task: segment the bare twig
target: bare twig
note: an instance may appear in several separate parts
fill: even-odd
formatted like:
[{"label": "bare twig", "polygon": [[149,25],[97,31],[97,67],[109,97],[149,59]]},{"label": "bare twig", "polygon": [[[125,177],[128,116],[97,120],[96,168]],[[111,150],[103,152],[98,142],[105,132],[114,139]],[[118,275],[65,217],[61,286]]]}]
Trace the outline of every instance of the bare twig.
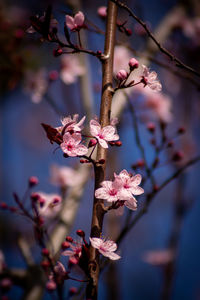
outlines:
[{"label": "bare twig", "polygon": [[134,18],[145,30],[147,34],[157,46],[160,51],[169,57],[171,61],[175,62],[177,67],[184,69],[194,74],[199,77],[200,77],[200,73],[191,67],[185,64],[179,59],[170,52],[164,47],[161,44],[156,38],[152,32],[150,31],[145,22],[143,22],[140,18],[136,16],[133,12],[126,4],[121,2],[122,1],[115,0],[111,0],[120,7],[126,10],[132,18]]}]

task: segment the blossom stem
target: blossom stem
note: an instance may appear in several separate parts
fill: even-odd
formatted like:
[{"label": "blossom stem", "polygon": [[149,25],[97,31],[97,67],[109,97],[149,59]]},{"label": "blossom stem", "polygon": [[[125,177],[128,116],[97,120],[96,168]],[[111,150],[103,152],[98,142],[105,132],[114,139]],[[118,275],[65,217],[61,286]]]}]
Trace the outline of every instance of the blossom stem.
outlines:
[{"label": "blossom stem", "polygon": [[[113,94],[112,88],[113,72],[113,62],[114,50],[115,38],[117,15],[117,6],[109,0],[108,3],[107,24],[106,27],[105,44],[104,51],[104,60],[102,60],[102,94],[100,112],[100,123],[102,127],[109,125],[110,121],[111,105]],[[87,287],[86,294],[87,299],[97,299],[98,284],[99,272],[99,255],[97,250],[90,245],[89,254],[89,263],[88,270],[90,279]],[[102,230],[104,214],[105,214],[104,201],[94,197],[91,230],[91,237],[100,237]],[[105,176],[105,171],[106,163],[102,165],[97,163],[94,168],[95,172],[95,190],[100,187],[100,183],[104,180]],[[97,153],[97,161],[103,158],[106,162],[107,150],[108,149],[103,148],[98,144]]]}]

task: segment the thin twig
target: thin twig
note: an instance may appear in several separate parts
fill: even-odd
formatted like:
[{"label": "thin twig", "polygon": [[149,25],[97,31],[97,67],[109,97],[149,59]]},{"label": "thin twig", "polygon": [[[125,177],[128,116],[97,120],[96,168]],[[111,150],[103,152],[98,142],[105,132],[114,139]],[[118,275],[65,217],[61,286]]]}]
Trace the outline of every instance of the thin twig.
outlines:
[{"label": "thin twig", "polygon": [[151,31],[150,31],[145,22],[143,22],[140,18],[136,16],[133,12],[126,4],[121,2],[122,1],[114,0],[110,0],[119,6],[120,7],[126,10],[132,18],[134,18],[145,30],[147,34],[157,46],[161,52],[168,56],[171,60],[171,61],[175,62],[177,67],[184,69],[194,74],[199,77],[200,77],[200,73],[191,67],[185,64],[179,59],[170,52],[164,47],[159,42]]}]

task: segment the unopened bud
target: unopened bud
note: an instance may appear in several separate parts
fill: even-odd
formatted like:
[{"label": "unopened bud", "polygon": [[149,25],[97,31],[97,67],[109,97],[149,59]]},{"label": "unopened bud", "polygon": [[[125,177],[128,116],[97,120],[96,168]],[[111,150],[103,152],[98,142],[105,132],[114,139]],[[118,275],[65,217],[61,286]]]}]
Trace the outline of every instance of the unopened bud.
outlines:
[{"label": "unopened bud", "polygon": [[48,291],[54,291],[57,287],[56,283],[52,280],[51,280],[47,282],[46,287]]},{"label": "unopened bud", "polygon": [[128,28],[125,28],[125,32],[127,36],[131,36],[132,34],[132,30]]},{"label": "unopened bud", "polygon": [[43,248],[42,251],[42,255],[47,256],[49,256],[49,250],[47,248]]},{"label": "unopened bud", "polygon": [[65,240],[71,243],[73,242],[73,238],[71,236],[67,236]]},{"label": "unopened bud", "polygon": [[32,193],[31,196],[31,200],[34,201],[34,202],[39,200],[40,196],[38,193]]},{"label": "unopened bud", "polygon": [[76,234],[81,237],[84,238],[85,236],[85,232],[82,230],[80,229],[76,231]]},{"label": "unopened bud", "polygon": [[179,134],[184,134],[186,130],[184,127],[180,127],[177,132]]},{"label": "unopened bud", "polygon": [[53,54],[56,58],[57,57],[61,55],[62,55],[63,51],[61,48],[57,48],[59,49],[55,49],[53,50]]},{"label": "unopened bud", "polygon": [[123,80],[127,79],[128,75],[128,73],[124,70],[123,69],[119,71],[118,72],[116,76],[119,81],[123,81]]},{"label": "unopened bud", "polygon": [[71,287],[69,290],[69,295],[71,296],[77,293],[77,288],[75,287]]},{"label": "unopened bud", "polygon": [[115,144],[118,148],[119,147],[122,145],[122,142],[120,141],[116,141]]},{"label": "unopened bud", "polygon": [[54,81],[58,79],[59,75],[58,71],[54,70],[53,70],[49,72],[49,79],[50,81]]},{"label": "unopened bud", "polygon": [[98,8],[97,12],[100,17],[104,19],[105,18],[107,17],[107,7],[106,6],[102,6]]},{"label": "unopened bud", "polygon": [[48,269],[50,265],[49,261],[45,260],[41,262],[41,267],[46,270],[47,269]]},{"label": "unopened bud", "polygon": [[172,158],[173,161],[177,162],[182,160],[184,156],[184,154],[180,151],[176,151],[178,152],[175,152]]},{"label": "unopened bud", "polygon": [[5,202],[1,202],[0,205],[0,209],[7,209],[8,207],[6,203]]},{"label": "unopened bud", "polygon": [[135,69],[139,67],[139,63],[135,58],[131,58],[129,61],[129,66],[131,70]]},{"label": "unopened bud", "polygon": [[29,179],[29,187],[32,187],[38,184],[39,181],[37,177],[33,176],[32,175]]},{"label": "unopened bud", "polygon": [[64,241],[61,246],[63,250],[65,250],[69,248],[70,248],[70,243],[68,241]]},{"label": "unopened bud", "polygon": [[91,139],[89,143],[88,147],[92,147],[96,145],[97,144],[97,140],[95,139]]},{"label": "unopened bud", "polygon": [[155,131],[155,124],[153,122],[149,122],[147,125],[147,130],[148,128],[149,132],[154,133]]}]

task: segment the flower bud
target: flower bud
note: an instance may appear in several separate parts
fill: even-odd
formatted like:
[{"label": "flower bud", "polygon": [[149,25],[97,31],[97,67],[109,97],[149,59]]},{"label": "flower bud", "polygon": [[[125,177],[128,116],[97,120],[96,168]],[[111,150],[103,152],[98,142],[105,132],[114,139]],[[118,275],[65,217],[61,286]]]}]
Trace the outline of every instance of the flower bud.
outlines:
[{"label": "flower bud", "polygon": [[71,287],[69,290],[69,295],[71,296],[77,293],[77,288],[75,287]]},{"label": "flower bud", "polygon": [[125,33],[127,36],[131,36],[132,34],[132,30],[128,28],[125,28]]},{"label": "flower bud", "polygon": [[32,187],[38,184],[39,181],[37,177],[33,176],[32,175],[29,179],[29,187]]},{"label": "flower bud", "polygon": [[99,16],[104,19],[105,18],[107,17],[107,7],[106,6],[103,6],[99,7],[97,11],[98,15]]},{"label": "flower bud", "polygon": [[68,241],[64,241],[62,244],[62,246],[61,246],[63,250],[65,250],[69,248],[70,248],[70,243]]},{"label": "flower bud", "polygon": [[45,260],[41,262],[41,267],[46,270],[47,269],[48,269],[50,265],[49,261]]},{"label": "flower bud", "polygon": [[89,143],[88,147],[92,147],[96,145],[97,144],[97,140],[95,139],[91,139]]},{"label": "flower bud", "polygon": [[42,255],[47,256],[49,256],[49,250],[47,248],[43,248],[42,251]]},{"label": "flower bud", "polygon": [[184,157],[184,155],[181,151],[177,151],[177,153],[176,151],[172,157],[172,160],[176,162],[177,162],[181,161]]},{"label": "flower bud", "polygon": [[71,243],[73,242],[73,238],[71,236],[67,236],[66,238],[66,242],[67,241]]},{"label": "flower bud", "polygon": [[47,282],[46,287],[48,291],[54,291],[55,290],[57,286],[55,282],[52,280],[51,280]]},{"label": "flower bud", "polygon": [[135,58],[131,58],[129,61],[129,66],[131,70],[135,69],[139,67],[139,63]]},{"label": "flower bud", "polygon": [[186,130],[185,129],[184,127],[180,127],[177,132],[179,134],[184,134]]},{"label": "flower bud", "polygon": [[116,141],[115,144],[118,148],[119,147],[122,145],[122,142],[120,141]]},{"label": "flower bud", "polygon": [[123,81],[123,80],[127,79],[128,75],[128,73],[124,70],[123,69],[119,71],[118,72],[116,76],[119,81]]},{"label": "flower bud", "polygon": [[54,70],[53,70],[49,72],[48,77],[49,75],[49,80],[52,81],[54,81],[58,79],[59,75],[58,71]]},{"label": "flower bud", "polygon": [[85,232],[82,230],[80,229],[76,231],[76,234],[81,237],[84,238],[85,236]]},{"label": "flower bud", "polygon": [[149,122],[147,125],[147,130],[148,128],[149,132],[154,133],[155,131],[155,124],[153,122]]},{"label": "flower bud", "polygon": [[0,205],[0,209],[7,209],[8,207],[6,203],[5,202],[1,202]]},{"label": "flower bud", "polygon": [[56,58],[57,57],[61,55],[62,55],[63,51],[61,48],[57,48],[59,49],[55,49],[53,50],[53,54]]}]

